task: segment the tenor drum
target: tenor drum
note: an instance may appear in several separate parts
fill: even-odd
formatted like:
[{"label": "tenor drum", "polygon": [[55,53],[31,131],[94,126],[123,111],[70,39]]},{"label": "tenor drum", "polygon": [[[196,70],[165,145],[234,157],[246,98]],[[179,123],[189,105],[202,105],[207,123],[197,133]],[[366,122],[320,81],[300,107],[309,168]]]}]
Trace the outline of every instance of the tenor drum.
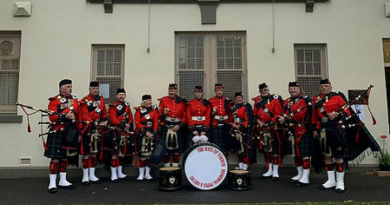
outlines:
[{"label": "tenor drum", "polygon": [[252,187],[251,182],[251,178],[250,171],[242,170],[231,170],[228,177],[229,179],[228,187],[233,190],[239,191],[243,191],[250,190]]},{"label": "tenor drum", "polygon": [[174,191],[180,189],[181,189],[182,177],[182,172],[180,167],[161,167],[159,171],[159,181],[158,190],[163,191]]},{"label": "tenor drum", "polygon": [[228,171],[228,164],[226,159],[223,153],[219,149],[217,145],[210,143],[205,143],[201,144],[198,144],[188,149],[184,156],[183,161],[184,170],[186,177],[192,186],[198,189],[203,190],[211,190],[217,188],[221,184],[222,184],[227,175]]}]

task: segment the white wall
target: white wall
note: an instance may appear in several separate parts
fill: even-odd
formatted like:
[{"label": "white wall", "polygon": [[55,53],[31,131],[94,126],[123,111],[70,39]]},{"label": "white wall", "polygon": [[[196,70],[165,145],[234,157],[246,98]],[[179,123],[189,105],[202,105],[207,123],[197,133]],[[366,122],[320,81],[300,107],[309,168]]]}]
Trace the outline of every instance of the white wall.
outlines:
[{"label": "white wall", "polygon": [[[367,112],[365,121],[374,136],[379,140],[379,135],[389,133],[388,128],[385,82],[382,48],[382,38],[390,37],[390,19],[384,17],[384,3],[389,0],[332,0],[326,3],[315,3],[314,13],[306,13],[304,3],[276,4],[276,52],[272,55],[272,21],[271,4],[220,4],[217,9],[217,25],[201,25],[200,11],[198,4],[160,4],[152,5],[151,26],[151,54],[146,53],[147,45],[147,4],[114,4],[114,14],[104,14],[103,4],[92,4],[79,0],[62,1],[58,0],[31,0],[33,8],[31,17],[13,17],[12,11],[14,0],[1,0],[0,5],[0,30],[22,30],[22,40],[20,74],[19,101],[46,109],[48,97],[56,95],[59,81],[65,77],[73,80],[74,92],[81,97],[87,94],[91,71],[91,44],[125,44],[125,87],[128,93],[128,99],[134,106],[139,104],[142,95],[148,93],[153,96],[155,103],[157,98],[166,94],[167,84],[174,81],[174,31],[247,31],[248,86],[250,97],[257,95],[257,85],[265,81],[269,84],[271,91],[287,97],[287,82],[295,80],[294,63],[294,43],[327,43],[329,75],[334,89],[346,93],[348,89],[365,89],[371,83],[375,85],[370,100],[372,110],[379,123],[373,127]],[[8,167],[19,166],[19,157],[32,157],[32,166],[47,166],[48,160],[43,155],[42,143],[37,136],[40,131],[38,125],[39,117],[35,116],[31,117],[33,132],[27,135],[27,121],[25,117],[22,124],[0,124],[0,167]],[[363,162],[367,164],[374,164],[377,160],[371,157]],[[19,109],[18,114],[24,114]]]}]

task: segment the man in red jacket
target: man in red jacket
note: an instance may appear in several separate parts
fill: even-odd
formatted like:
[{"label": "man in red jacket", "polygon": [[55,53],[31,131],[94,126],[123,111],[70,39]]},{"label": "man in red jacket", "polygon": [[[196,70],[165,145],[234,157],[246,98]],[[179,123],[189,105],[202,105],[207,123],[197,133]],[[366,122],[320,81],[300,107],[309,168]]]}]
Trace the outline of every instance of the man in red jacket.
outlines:
[{"label": "man in red jacket", "polygon": [[127,137],[128,132],[132,131],[133,123],[133,119],[131,110],[130,103],[125,101],[126,97],[126,91],[122,88],[117,88],[116,102],[109,105],[109,109],[108,111],[111,124],[118,129],[113,131],[113,136],[112,145],[109,151],[112,151],[111,162],[111,180],[113,183],[117,183],[119,179],[127,180],[130,178],[123,173],[123,156],[127,154],[122,152],[127,149],[122,149],[122,147],[128,146],[127,141],[121,140],[122,136]]},{"label": "man in red jacket", "polygon": [[83,133],[81,147],[82,145],[81,153],[83,156],[82,160],[83,172],[82,184],[89,185],[89,182],[94,183],[99,183],[99,179],[95,175],[95,167],[98,163],[97,154],[100,150],[101,146],[102,126],[107,126],[107,113],[104,98],[99,95],[99,82],[95,81],[91,81],[89,87],[89,94],[83,98],[80,102],[81,114],[83,122],[84,121],[88,123],[82,129],[86,131]]},{"label": "man in red jacket", "polygon": [[[325,167],[328,176],[328,180],[320,186],[320,189],[329,189],[334,188],[337,193],[343,193],[345,188],[344,181],[344,164],[343,158],[345,158],[347,153],[346,136],[345,131],[338,126],[341,119],[351,114],[347,107],[347,101],[343,93],[339,92],[332,92],[332,87],[329,79],[320,80],[320,94],[314,98],[314,108],[312,118],[312,123],[314,128],[313,135],[316,138],[320,137],[320,142],[323,142],[321,148],[325,158]],[[336,178],[335,173],[334,169],[336,169]]]},{"label": "man in red jacket", "polygon": [[292,147],[294,158],[295,164],[297,168],[298,174],[291,178],[291,183],[296,183],[296,187],[306,186],[309,184],[310,164],[310,158],[312,155],[312,144],[311,125],[312,103],[311,98],[301,93],[300,88],[298,82],[290,82],[288,86],[289,88],[290,97],[284,101],[283,110],[284,114],[280,116],[278,120],[281,125],[285,125],[290,130],[289,135],[294,139],[290,139],[293,143],[294,147]]},{"label": "man in red jacket", "polygon": [[[176,167],[179,166],[180,156],[181,152],[185,151],[186,137],[183,131],[187,119],[186,110],[186,99],[182,98],[177,95],[178,91],[177,84],[173,83],[174,84],[169,84],[168,91],[168,96],[158,99],[160,101],[159,106],[159,114],[161,130],[161,137],[166,143],[167,152],[163,158],[164,166],[171,166],[172,161],[172,166]],[[170,159],[172,156],[172,160]]]},{"label": "man in red jacket", "polygon": [[80,119],[80,110],[76,94],[72,95],[72,81],[68,79],[60,80],[59,87],[59,94],[53,97],[49,98],[48,110],[53,112],[49,117],[52,124],[50,127],[50,131],[47,140],[47,148],[44,154],[46,157],[51,158],[49,175],[50,181],[48,188],[49,193],[57,193],[57,186],[56,182],[58,172],[60,176],[60,180],[58,186],[61,188],[73,189],[75,188],[74,184],[68,182],[66,178],[68,162],[68,156],[67,154],[68,150],[77,151],[77,144],[79,136],[79,130],[80,126],[78,122]]},{"label": "man in red jacket", "polygon": [[152,104],[152,99],[151,95],[142,95],[142,101],[141,106],[135,107],[135,112],[134,119],[136,127],[138,153],[140,158],[139,159],[139,176],[136,181],[141,181],[144,179],[150,180],[153,178],[150,174],[150,168],[147,164],[150,157],[151,156],[156,144],[158,128],[158,119],[159,119],[158,115],[157,106]]},{"label": "man in red jacket", "polygon": [[[261,178],[272,178],[272,180],[277,181],[279,178],[278,170],[281,163],[281,146],[282,138],[281,134],[279,130],[275,129],[275,123],[277,122],[277,118],[283,113],[282,107],[283,99],[279,95],[271,94],[267,84],[265,83],[261,83],[259,88],[260,88],[261,97],[260,101],[256,104],[257,114],[257,119],[256,121],[261,132],[261,140],[260,145],[264,152],[265,159],[267,166],[267,172],[262,175]],[[272,160],[270,159],[272,154]]]},{"label": "man in red jacket", "polygon": [[206,141],[209,139],[201,139],[201,137],[203,138],[208,135],[208,131],[210,126],[211,110],[210,102],[205,99],[203,99],[203,90],[202,86],[195,86],[194,92],[195,98],[191,101],[187,103],[187,121],[190,132],[190,136],[192,140],[193,143],[196,143],[200,141]]},{"label": "man in red jacket", "polygon": [[251,163],[248,156],[249,150],[251,146],[251,137],[253,122],[253,113],[251,105],[248,103],[244,102],[242,92],[235,92],[235,103],[232,107],[231,110],[233,118],[232,127],[232,136],[234,136],[231,146],[232,150],[236,152],[238,157],[239,168],[246,171]]},{"label": "man in red jacket", "polygon": [[229,133],[231,127],[230,124],[232,121],[231,107],[234,102],[227,97],[223,96],[224,88],[222,83],[215,83],[215,97],[209,99],[212,108],[211,131],[211,142],[215,143],[225,155],[226,159],[228,159],[228,152],[230,148],[229,142],[231,137]]}]

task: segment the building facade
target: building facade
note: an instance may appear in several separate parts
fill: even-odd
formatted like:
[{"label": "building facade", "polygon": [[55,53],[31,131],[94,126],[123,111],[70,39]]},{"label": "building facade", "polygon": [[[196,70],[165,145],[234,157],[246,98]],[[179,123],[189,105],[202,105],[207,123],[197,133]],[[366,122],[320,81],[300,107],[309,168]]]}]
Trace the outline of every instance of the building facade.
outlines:
[{"label": "building facade", "polygon": [[[363,122],[382,146],[380,135],[389,134],[388,94],[387,87],[390,79],[390,0],[323,0],[319,1],[301,0],[286,1],[256,0],[235,1],[231,0],[187,0],[167,1],[157,0],[149,1],[71,0],[30,0],[26,2],[16,2],[12,0],[1,0],[0,8],[0,167],[47,166],[49,160],[43,156],[42,140],[38,138],[40,115],[30,116],[32,132],[27,134],[27,119],[23,111],[14,104],[20,102],[40,108],[47,108],[48,98],[58,94],[58,83],[61,79],[68,78],[73,80],[73,92],[81,98],[88,94],[89,80],[97,80],[104,85],[103,94],[109,103],[115,99],[116,88],[123,87],[127,90],[127,99],[134,107],[140,104],[142,94],[151,94],[156,105],[158,98],[167,95],[168,83],[178,82],[180,95],[191,99],[194,85],[202,84],[205,88],[205,97],[212,97],[214,82],[224,82],[227,96],[233,96],[235,91],[242,91],[247,101],[258,94],[258,83],[267,82],[272,92],[288,97],[288,82],[298,80],[308,95],[316,95],[320,78],[329,78],[335,91],[342,91],[348,96],[348,90],[364,90],[371,84],[375,85],[370,97],[370,107],[378,122],[374,127],[365,105]],[[376,165],[378,160],[371,156],[364,159],[363,164]]]}]

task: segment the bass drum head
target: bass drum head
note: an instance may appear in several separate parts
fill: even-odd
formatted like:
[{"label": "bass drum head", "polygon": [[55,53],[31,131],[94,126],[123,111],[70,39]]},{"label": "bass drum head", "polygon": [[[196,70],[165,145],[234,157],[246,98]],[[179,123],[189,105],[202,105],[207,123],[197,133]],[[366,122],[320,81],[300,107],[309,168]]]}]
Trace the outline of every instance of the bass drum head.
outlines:
[{"label": "bass drum head", "polygon": [[201,144],[192,147],[186,154],[184,165],[184,169],[186,177],[192,186],[198,189],[203,190],[211,190],[217,188],[221,184],[222,184],[227,175],[228,171],[228,164],[226,159],[223,153],[219,149],[216,145],[209,143]]}]

